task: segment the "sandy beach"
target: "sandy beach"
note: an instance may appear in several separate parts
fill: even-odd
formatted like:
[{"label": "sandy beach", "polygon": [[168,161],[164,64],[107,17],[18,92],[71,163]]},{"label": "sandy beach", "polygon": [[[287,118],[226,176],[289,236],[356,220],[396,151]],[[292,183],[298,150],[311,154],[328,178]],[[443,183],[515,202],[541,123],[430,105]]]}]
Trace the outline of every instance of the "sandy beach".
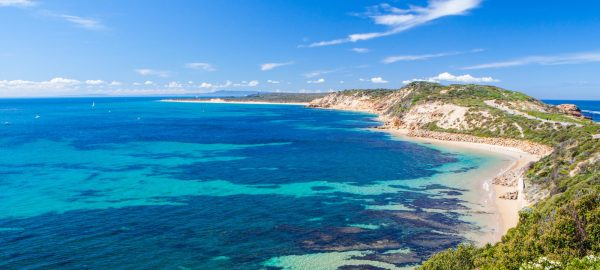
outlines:
[{"label": "sandy beach", "polygon": [[[491,154],[498,156],[510,161],[506,165],[499,167],[499,170],[492,172],[484,179],[480,179],[482,185],[488,185],[492,187],[489,191],[489,197],[493,202],[490,206],[492,207],[491,211],[496,213],[499,219],[497,223],[498,228],[493,228],[499,233],[494,237],[497,242],[510,228],[517,226],[519,218],[518,212],[528,204],[523,192],[523,183],[521,178],[516,187],[509,187],[491,184],[490,176],[496,177],[508,172],[513,172],[517,174],[523,170],[530,162],[534,162],[540,159],[540,156],[533,155],[515,148],[487,144],[456,141],[447,141],[435,139],[408,136],[408,130],[396,129],[379,128],[374,130],[391,133],[393,135],[410,141],[423,142],[452,149],[473,151]],[[519,191],[518,199],[514,200],[502,199],[497,196],[515,190]]]},{"label": "sandy beach", "polygon": [[296,103],[292,102],[288,103],[284,102],[279,102],[245,101],[230,101],[218,98],[211,99],[163,99],[159,101],[163,102],[167,102],[188,103],[215,103],[220,104],[218,103],[229,104],[244,104],[267,105],[296,105],[305,106],[309,103],[300,103],[296,102]]}]

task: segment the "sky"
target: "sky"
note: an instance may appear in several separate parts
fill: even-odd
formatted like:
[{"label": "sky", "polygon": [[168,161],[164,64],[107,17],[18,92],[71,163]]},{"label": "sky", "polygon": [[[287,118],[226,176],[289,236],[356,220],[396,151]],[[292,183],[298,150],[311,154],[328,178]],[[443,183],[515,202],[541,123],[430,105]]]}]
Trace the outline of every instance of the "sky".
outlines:
[{"label": "sky", "polygon": [[237,90],[295,92],[323,92],[357,88],[399,88],[412,81],[423,80],[445,84],[462,83],[488,84],[526,93],[540,99],[600,99],[600,1],[578,0],[569,1],[521,0],[306,0],[298,1],[276,0],[205,0],[191,1],[95,0],[75,1],[43,0],[0,0],[0,97],[193,95],[220,90]]}]

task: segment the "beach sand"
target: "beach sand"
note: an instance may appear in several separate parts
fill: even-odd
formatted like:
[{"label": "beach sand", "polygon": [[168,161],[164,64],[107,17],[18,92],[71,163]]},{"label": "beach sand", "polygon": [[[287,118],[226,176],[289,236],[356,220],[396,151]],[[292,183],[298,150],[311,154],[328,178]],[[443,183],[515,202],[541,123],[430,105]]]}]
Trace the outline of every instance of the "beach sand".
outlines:
[{"label": "beach sand", "polygon": [[[538,161],[541,157],[530,154],[515,148],[477,143],[454,141],[446,141],[434,139],[417,137],[407,137],[408,131],[400,129],[373,129],[378,131],[387,132],[398,137],[409,141],[422,142],[443,147],[447,149],[454,149],[458,151],[464,151],[485,153],[497,156],[509,161],[497,167],[492,171],[484,175],[481,175],[480,184],[484,186],[491,186],[486,197],[491,198],[488,211],[496,214],[498,219],[496,223],[497,227],[492,229],[497,232],[491,239],[487,238],[479,241],[483,243],[493,241],[499,241],[502,235],[506,234],[507,230],[517,225],[519,218],[518,214],[521,209],[529,204],[525,198],[523,191],[523,183],[521,178],[517,187],[508,187],[491,184],[492,179],[508,171],[519,172],[531,162]],[[519,195],[517,200],[511,200],[498,198],[498,196],[507,192],[517,190],[519,190]]]}]

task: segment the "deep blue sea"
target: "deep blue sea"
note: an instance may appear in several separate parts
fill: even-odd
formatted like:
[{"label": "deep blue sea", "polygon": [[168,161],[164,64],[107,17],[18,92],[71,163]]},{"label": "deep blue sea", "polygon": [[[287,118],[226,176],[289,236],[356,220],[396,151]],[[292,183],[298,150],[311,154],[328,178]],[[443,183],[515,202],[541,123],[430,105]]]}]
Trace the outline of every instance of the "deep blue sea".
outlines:
[{"label": "deep blue sea", "polygon": [[[393,138],[386,134],[365,129],[379,124],[369,114],[313,109],[290,105],[257,105],[168,103],[146,98],[75,98],[71,99],[0,99],[0,241],[0,269],[356,269],[396,269],[417,264],[433,253],[466,241],[469,234],[489,231],[470,209],[481,204],[477,196],[468,196],[468,186],[480,187],[472,174],[499,163],[499,158],[482,154],[459,152]],[[492,213],[478,213],[491,218]]]},{"label": "deep blue sea", "polygon": [[545,103],[556,105],[561,104],[575,104],[581,109],[583,114],[590,117],[595,121],[600,121],[600,101],[595,101],[575,100],[544,100]]}]

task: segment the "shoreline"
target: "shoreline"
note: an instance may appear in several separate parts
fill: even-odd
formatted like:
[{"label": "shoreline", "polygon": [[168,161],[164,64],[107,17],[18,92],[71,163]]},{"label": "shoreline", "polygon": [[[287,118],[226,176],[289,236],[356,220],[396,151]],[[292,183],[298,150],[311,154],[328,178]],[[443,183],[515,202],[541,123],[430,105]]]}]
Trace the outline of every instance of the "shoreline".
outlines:
[{"label": "shoreline", "polygon": [[[509,164],[491,173],[492,177],[485,177],[476,180],[482,185],[491,187],[486,195],[493,201],[489,206],[498,219],[491,229],[500,233],[493,237],[493,243],[500,241],[510,228],[516,227],[519,220],[519,211],[530,204],[525,197],[523,175],[525,169],[531,162],[535,162],[551,152],[551,148],[517,140],[498,138],[481,138],[469,135],[440,132],[422,132],[390,126],[388,120],[379,112],[369,108],[346,106],[340,106],[325,108],[309,105],[310,108],[324,109],[374,114],[374,119],[382,124],[377,127],[369,129],[373,131],[385,132],[395,137],[413,142],[420,142],[451,149],[474,151],[492,155],[510,160]],[[511,175],[517,183],[512,187],[493,184],[494,178]],[[506,199],[498,197],[517,190],[518,196],[516,200]],[[490,241],[479,239],[479,244],[483,245]]]},{"label": "shoreline", "polygon": [[230,101],[219,98],[214,98],[212,99],[163,99],[158,101],[163,102],[186,103],[203,103],[226,104],[242,104],[265,105],[291,105],[306,106],[310,103],[306,102],[307,103],[298,102],[277,102],[255,101]]},{"label": "shoreline", "polygon": [[[493,230],[500,233],[494,237],[494,241],[499,241],[502,236],[510,229],[517,225],[519,218],[518,212],[529,204],[524,195],[522,181],[518,182],[517,187],[508,187],[495,184],[492,183],[493,178],[509,173],[514,173],[518,176],[522,170],[532,162],[539,160],[542,157],[528,153],[516,148],[489,144],[460,141],[451,141],[432,138],[410,136],[409,130],[386,128],[374,128],[373,131],[384,132],[398,138],[413,142],[428,143],[432,145],[454,150],[483,153],[507,159],[509,163],[490,173],[493,177],[488,176],[481,179],[476,179],[483,190],[487,186],[491,187],[486,195],[493,201],[486,207],[493,207],[493,212],[497,217],[497,224]],[[498,196],[514,190],[520,192],[516,200],[503,199]]]}]

